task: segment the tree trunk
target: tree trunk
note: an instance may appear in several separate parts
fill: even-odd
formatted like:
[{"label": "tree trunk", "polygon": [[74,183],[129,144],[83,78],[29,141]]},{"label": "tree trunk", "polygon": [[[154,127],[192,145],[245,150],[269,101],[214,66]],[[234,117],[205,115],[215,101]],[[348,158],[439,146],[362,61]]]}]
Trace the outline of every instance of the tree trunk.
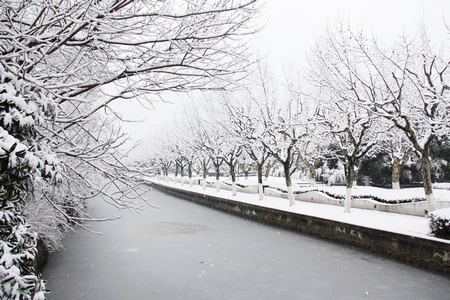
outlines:
[{"label": "tree trunk", "polygon": [[283,165],[285,176],[286,185],[288,194],[288,197],[290,205],[291,206],[295,205],[295,200],[293,195],[291,177],[290,173],[290,169],[289,158]]},{"label": "tree trunk", "polygon": [[259,163],[257,163],[258,177],[258,186],[259,200],[263,200],[264,196],[263,185],[263,173],[262,171],[263,165]]},{"label": "tree trunk", "polygon": [[206,181],[208,174],[208,169],[206,164],[204,161],[203,166],[203,190],[206,190]]},{"label": "tree trunk", "polygon": [[192,177],[192,164],[189,164],[188,166],[188,170],[189,182],[191,188],[193,186]]},{"label": "tree trunk", "polygon": [[219,192],[220,192],[220,183],[219,179],[216,178],[215,184],[216,186],[216,191]]},{"label": "tree trunk", "polygon": [[354,170],[354,165],[353,167],[351,176],[352,180],[352,188],[357,186],[358,173]]},{"label": "tree trunk", "polygon": [[183,179],[184,173],[184,167],[182,164],[180,167],[180,178],[181,184],[183,187],[184,183],[184,177]]},{"label": "tree trunk", "polygon": [[175,171],[175,179],[174,180],[176,184],[178,180],[179,166],[179,165],[177,165]]},{"label": "tree trunk", "polygon": [[315,181],[315,169],[313,165],[310,165],[308,166],[309,170],[309,174],[310,184],[311,186],[315,186],[316,182]]},{"label": "tree trunk", "polygon": [[235,164],[230,164],[230,174],[232,182],[232,195],[235,196],[237,195],[236,181],[235,168]]},{"label": "tree trunk", "polygon": [[393,161],[392,178],[392,189],[400,189],[400,182],[399,184],[400,176],[400,162],[398,157],[393,157]]},{"label": "tree trunk", "polygon": [[244,178],[246,182],[248,180],[248,176],[249,170],[247,169],[245,170],[244,171]]},{"label": "tree trunk", "polygon": [[272,167],[270,163],[268,163],[266,164],[265,173],[265,180],[267,181],[270,174],[270,171]]},{"label": "tree trunk", "polygon": [[354,174],[354,164],[350,161],[347,162],[346,179],[346,184],[347,182],[346,191],[346,196],[344,202],[344,212],[350,213],[351,209],[351,197],[354,180],[355,175]]},{"label": "tree trunk", "polygon": [[217,192],[220,192],[220,166],[218,163],[216,166],[216,188]]},{"label": "tree trunk", "polygon": [[430,159],[428,155],[422,155],[421,161],[422,173],[425,194],[428,206],[428,212],[430,212],[437,209],[436,208],[435,199],[434,199],[432,183],[431,178],[431,163]]},{"label": "tree trunk", "polygon": [[344,204],[344,212],[349,213],[351,212],[351,201],[352,187],[348,187],[347,185],[346,190],[346,194]]}]

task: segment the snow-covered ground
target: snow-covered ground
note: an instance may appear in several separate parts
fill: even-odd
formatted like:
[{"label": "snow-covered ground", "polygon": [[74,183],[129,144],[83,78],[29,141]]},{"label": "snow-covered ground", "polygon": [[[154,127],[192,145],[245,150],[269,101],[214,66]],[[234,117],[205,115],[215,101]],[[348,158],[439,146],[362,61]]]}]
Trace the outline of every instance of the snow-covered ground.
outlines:
[{"label": "snow-covered ground", "polygon": [[[343,207],[331,205],[299,201],[293,206],[289,206],[289,200],[281,198],[265,196],[263,200],[260,201],[257,194],[238,193],[235,197],[230,190],[222,190],[219,192],[214,188],[207,188],[204,191],[202,186],[177,183],[172,181],[166,182],[152,178],[145,179],[151,181],[169,186],[214,196],[280,210],[323,218],[370,228],[438,241],[450,244],[449,240],[441,239],[430,236],[429,220],[425,217],[422,217],[362,209],[352,208],[350,213],[345,213]],[[353,194],[375,195],[380,198],[388,199],[392,200],[409,198],[425,197],[423,189],[419,188],[415,188],[396,190],[384,189],[373,187],[363,187],[359,186],[354,189]],[[345,195],[345,187],[339,186],[333,186],[329,187],[322,185],[318,185],[314,188],[326,189],[336,195],[340,194]],[[435,195],[437,200],[450,200],[450,190],[439,189],[435,189]],[[281,181],[277,178],[264,183],[273,186],[284,187]],[[249,185],[256,184],[256,180],[250,178],[247,180],[241,180],[237,183],[244,185]],[[301,188],[302,182],[294,182],[295,190],[300,190],[303,188],[309,188],[306,185]]]}]

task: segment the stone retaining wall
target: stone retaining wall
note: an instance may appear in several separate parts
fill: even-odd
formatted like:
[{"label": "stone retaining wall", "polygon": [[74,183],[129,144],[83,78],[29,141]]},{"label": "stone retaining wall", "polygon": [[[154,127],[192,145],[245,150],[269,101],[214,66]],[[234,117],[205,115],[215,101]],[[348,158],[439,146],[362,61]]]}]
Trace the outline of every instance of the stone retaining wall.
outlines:
[{"label": "stone retaining wall", "polygon": [[153,187],[165,192],[191,201],[202,205],[256,221],[305,234],[311,235],[364,249],[400,260],[408,264],[415,265],[450,275],[450,244],[442,242],[388,232],[315,217],[278,210],[211,196],[158,184],[152,183]]}]

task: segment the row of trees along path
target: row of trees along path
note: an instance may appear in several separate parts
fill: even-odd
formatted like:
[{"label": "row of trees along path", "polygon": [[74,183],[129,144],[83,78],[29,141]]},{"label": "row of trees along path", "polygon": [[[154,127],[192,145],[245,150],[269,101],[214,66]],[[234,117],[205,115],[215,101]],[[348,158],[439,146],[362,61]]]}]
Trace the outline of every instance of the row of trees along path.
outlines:
[{"label": "row of trees along path", "polygon": [[182,136],[190,142],[183,144],[179,138],[171,139],[167,136],[155,136],[153,142],[156,146],[151,153],[151,165],[157,169],[162,168],[167,176],[167,165],[178,158],[171,156],[175,151],[162,151],[174,147],[182,147],[182,158],[187,159],[189,152],[194,165],[201,162],[204,179],[208,170],[207,161],[215,166],[217,181],[222,161],[228,165],[235,195],[235,167],[238,162],[255,164],[258,171],[259,194],[262,199],[263,164],[271,165],[275,160],[282,165],[290,205],[295,203],[292,191],[291,175],[303,163],[309,171],[311,184],[314,184],[315,170],[319,163],[336,158],[344,165],[347,189],[344,208],[346,212],[350,212],[351,192],[364,159],[382,151],[390,154],[393,168],[392,183],[393,188],[400,188],[399,181],[400,168],[407,163],[412,154],[419,158],[421,166],[425,193],[429,212],[436,209],[432,188],[430,148],[434,140],[448,137],[449,128],[450,86],[449,53],[437,51],[425,35],[415,39],[400,37],[393,47],[383,47],[375,38],[369,39],[361,32],[356,33],[343,23],[327,29],[311,50],[308,60],[309,66],[305,72],[306,76],[288,76],[282,92],[262,59],[251,76],[252,85],[240,92],[228,93],[210,93],[184,104],[183,111],[177,118],[177,124],[172,127],[171,135]]}]

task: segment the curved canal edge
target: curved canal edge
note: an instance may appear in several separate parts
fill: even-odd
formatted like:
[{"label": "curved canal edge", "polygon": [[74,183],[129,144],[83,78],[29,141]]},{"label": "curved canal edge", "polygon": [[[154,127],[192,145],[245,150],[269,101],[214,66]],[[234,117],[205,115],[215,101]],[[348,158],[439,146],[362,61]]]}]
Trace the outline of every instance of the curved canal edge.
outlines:
[{"label": "curved canal edge", "polygon": [[155,182],[146,182],[151,186],[166,193],[221,211],[266,224],[309,235],[314,236],[357,247],[402,261],[407,264],[414,265],[450,275],[450,244],[448,243],[379,230],[316,217],[269,208],[213,196],[159,184]]}]

